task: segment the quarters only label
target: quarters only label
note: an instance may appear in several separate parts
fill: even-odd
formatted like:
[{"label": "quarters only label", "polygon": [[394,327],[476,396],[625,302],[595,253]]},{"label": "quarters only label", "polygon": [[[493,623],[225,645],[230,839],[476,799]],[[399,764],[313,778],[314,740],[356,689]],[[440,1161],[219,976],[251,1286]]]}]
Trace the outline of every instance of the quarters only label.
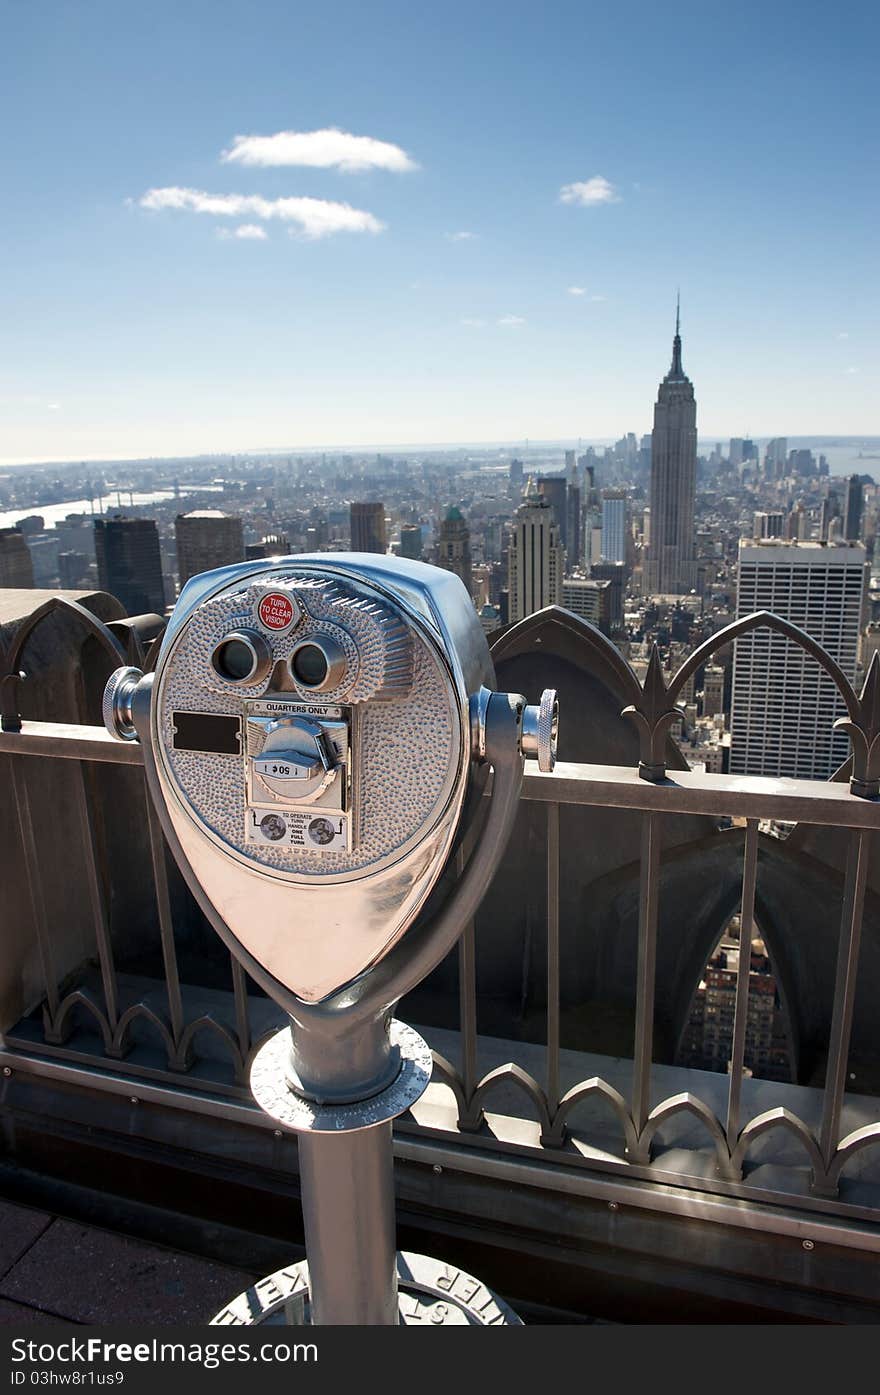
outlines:
[{"label": "quarters only label", "polygon": [[318,812],[293,812],[251,807],[247,811],[247,837],[249,842],[294,848],[316,852],[332,852],[347,851],[349,847],[348,818],[344,815]]},{"label": "quarters only label", "polygon": [[249,702],[246,706],[246,710],[249,715],[290,716],[305,715],[320,718],[332,718],[337,719],[342,716],[343,709],[339,705],[334,706],[316,703],[304,703],[300,701],[281,700],[257,700]]}]

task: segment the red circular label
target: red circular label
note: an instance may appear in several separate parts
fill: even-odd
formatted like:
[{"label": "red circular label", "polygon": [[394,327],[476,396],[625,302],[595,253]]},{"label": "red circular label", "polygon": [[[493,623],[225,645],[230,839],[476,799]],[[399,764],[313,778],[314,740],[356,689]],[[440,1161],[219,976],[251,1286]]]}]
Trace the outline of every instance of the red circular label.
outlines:
[{"label": "red circular label", "polygon": [[292,602],[289,596],[283,593],[273,592],[263,596],[259,603],[258,612],[260,622],[268,629],[274,631],[283,631],[290,627],[294,618],[294,611]]}]

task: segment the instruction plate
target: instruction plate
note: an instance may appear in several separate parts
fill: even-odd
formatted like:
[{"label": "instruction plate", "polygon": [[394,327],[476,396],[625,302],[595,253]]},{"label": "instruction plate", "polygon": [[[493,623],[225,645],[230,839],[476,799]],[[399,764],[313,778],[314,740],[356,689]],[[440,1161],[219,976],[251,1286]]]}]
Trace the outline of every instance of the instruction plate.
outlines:
[{"label": "instruction plate", "polygon": [[310,811],[294,811],[264,807],[248,807],[246,814],[246,835],[249,842],[272,846],[293,848],[319,853],[348,851],[350,847],[349,815],[337,812],[324,812],[317,808]]}]

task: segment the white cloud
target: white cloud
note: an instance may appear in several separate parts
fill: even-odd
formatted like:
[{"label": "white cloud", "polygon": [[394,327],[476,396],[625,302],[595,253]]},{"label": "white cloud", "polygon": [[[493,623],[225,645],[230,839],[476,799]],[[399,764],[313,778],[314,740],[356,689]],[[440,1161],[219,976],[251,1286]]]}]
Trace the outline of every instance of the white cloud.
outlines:
[{"label": "white cloud", "polygon": [[839,332],[836,337],[840,340],[845,340],[849,338],[849,332]]},{"label": "white cloud", "polygon": [[853,375],[858,374],[859,370],[856,366],[851,366],[846,369],[846,373],[849,375]]},{"label": "white cloud", "polygon": [[268,235],[264,228],[257,224],[242,224],[232,230],[224,228],[218,230],[218,237],[224,240],[267,240]]},{"label": "white cloud", "polygon": [[601,176],[595,176],[586,181],[574,182],[561,187],[559,197],[561,202],[583,206],[587,206],[618,201],[619,197],[614,187],[608,180]]},{"label": "white cloud", "polygon": [[603,295],[596,294],[590,296],[590,301],[594,303],[604,302],[607,298]]},{"label": "white cloud", "polygon": [[400,146],[370,137],[353,135],[334,127],[310,132],[283,131],[269,136],[239,135],[234,138],[231,148],[222,152],[221,158],[224,162],[263,167],[302,166],[317,168],[335,167],[347,172],[356,172],[375,168],[398,172],[407,172],[418,168],[417,164]]},{"label": "white cloud", "polygon": [[579,297],[586,295],[586,288],[578,286],[571,286],[567,288],[568,295]]},{"label": "white cloud", "polygon": [[466,230],[461,231],[447,232],[444,237],[453,242],[462,242],[476,239],[477,234]]},{"label": "white cloud", "polygon": [[461,320],[462,325],[470,327],[481,328],[485,326],[486,322],[484,319],[467,317]]},{"label": "white cloud", "polygon": [[48,410],[53,411],[57,411],[61,410],[61,403],[48,403]]},{"label": "white cloud", "polygon": [[525,318],[515,315],[509,314],[497,319],[498,326],[508,328],[517,328],[526,323]]},{"label": "white cloud", "polygon": [[150,210],[184,210],[219,217],[240,217],[249,215],[264,221],[276,219],[292,225],[304,236],[310,239],[317,239],[342,231],[378,233],[386,226],[369,212],[357,209],[348,204],[307,197],[287,197],[267,199],[257,195],[223,194],[216,195],[193,189],[172,186],[148,190],[139,201],[141,207]]}]

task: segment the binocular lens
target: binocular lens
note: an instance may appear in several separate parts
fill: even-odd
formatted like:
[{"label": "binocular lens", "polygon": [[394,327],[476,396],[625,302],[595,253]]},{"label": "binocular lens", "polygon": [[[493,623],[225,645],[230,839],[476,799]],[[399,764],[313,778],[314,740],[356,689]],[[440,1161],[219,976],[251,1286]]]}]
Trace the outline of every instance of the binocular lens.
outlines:
[{"label": "binocular lens", "polygon": [[220,676],[230,681],[242,681],[251,677],[257,665],[256,655],[249,645],[238,639],[230,639],[219,645],[213,656],[213,666]]},{"label": "binocular lens", "polygon": [[329,670],[328,659],[322,648],[315,644],[306,643],[300,646],[293,655],[291,665],[294,677],[304,687],[320,687],[325,683]]}]

